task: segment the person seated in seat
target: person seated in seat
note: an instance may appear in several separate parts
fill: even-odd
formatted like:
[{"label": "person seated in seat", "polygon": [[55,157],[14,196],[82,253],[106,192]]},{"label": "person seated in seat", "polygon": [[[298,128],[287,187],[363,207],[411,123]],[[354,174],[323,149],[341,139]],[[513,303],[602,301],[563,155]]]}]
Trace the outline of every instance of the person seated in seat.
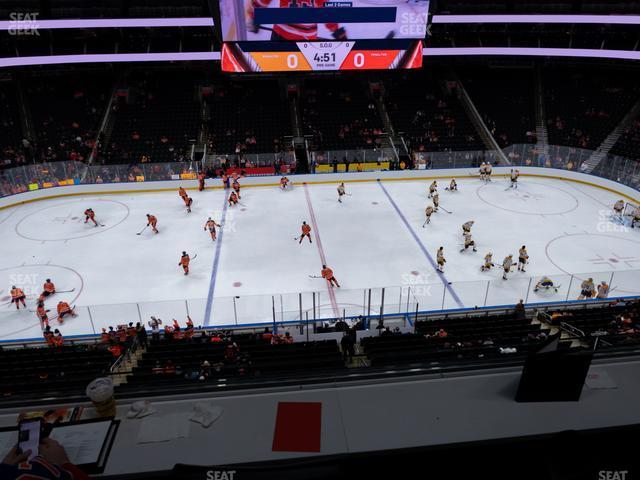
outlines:
[{"label": "person seated in seat", "polygon": [[11,449],[0,464],[0,479],[7,480],[37,479],[44,480],[89,480],[90,477],[77,467],[71,463],[63,446],[51,438],[42,438],[36,453],[30,451],[18,453],[17,446]]}]

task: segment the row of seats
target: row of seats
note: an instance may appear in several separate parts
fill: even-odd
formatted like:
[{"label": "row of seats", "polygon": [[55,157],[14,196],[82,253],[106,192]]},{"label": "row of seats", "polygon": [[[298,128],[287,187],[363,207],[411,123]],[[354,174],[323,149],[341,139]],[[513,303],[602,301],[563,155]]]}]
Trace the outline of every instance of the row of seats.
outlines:
[{"label": "row of seats", "polygon": [[212,93],[206,97],[210,113],[210,137],[214,151],[225,154],[246,153],[273,153],[284,149],[284,135],[291,135],[292,129],[287,100],[282,97],[277,81],[265,80],[259,82],[251,81],[244,82],[232,81],[223,82],[222,79],[214,84]]},{"label": "row of seats", "polygon": [[597,148],[607,136],[619,123],[640,95],[640,87],[633,75],[617,75],[610,72],[593,69],[583,70],[557,68],[543,74],[547,123],[550,144],[571,146],[593,150]]},{"label": "row of seats", "polygon": [[500,147],[504,148],[512,144],[535,143],[536,139],[535,115],[534,110],[534,73],[532,69],[509,69],[499,68],[495,69],[475,67],[462,73],[464,85]]},{"label": "row of seats", "polygon": [[368,94],[368,85],[366,80],[355,80],[347,79],[327,81],[325,78],[318,80],[309,80],[304,83],[304,90],[302,96],[302,117],[305,134],[313,136],[315,145],[319,150],[335,150],[365,148],[375,148],[383,130],[383,126],[374,101]]},{"label": "row of seats", "polygon": [[191,142],[197,139],[200,128],[200,110],[196,89],[197,81],[191,72],[138,72],[128,78],[123,86],[122,95],[119,95],[115,111],[115,121],[107,152],[110,156],[112,163],[140,162],[146,159],[156,162],[165,162],[178,160],[187,153]]},{"label": "row of seats", "polygon": [[65,346],[61,348],[43,348],[5,349],[0,351],[0,394],[7,397],[38,393],[43,396],[54,395],[65,395],[82,394],[87,384],[96,378],[108,373],[113,361],[113,355],[103,347],[98,348],[82,346]]},{"label": "row of seats", "polygon": [[542,329],[540,324],[533,324],[525,319],[517,319],[511,314],[494,316],[449,318],[436,320],[418,319],[415,325],[416,334],[386,335],[362,339],[361,344],[372,366],[384,366],[408,363],[457,361],[462,360],[494,358],[502,356],[507,352],[511,353],[524,354],[535,348],[542,341],[546,339],[549,333],[549,329]]},{"label": "row of seats", "polygon": [[414,150],[438,151],[459,150],[482,150],[484,147],[460,102],[456,86],[452,84],[441,85],[433,73],[425,70],[425,72],[409,72],[400,77],[395,77],[387,81],[385,98],[389,115],[397,133],[403,134]]},{"label": "row of seats", "polygon": [[[135,387],[148,383],[184,382],[200,378],[205,361],[212,378],[232,378],[236,376],[260,376],[276,374],[286,374],[304,371],[330,370],[346,368],[335,340],[272,345],[268,341],[248,339],[239,336],[233,338],[233,342],[200,342],[196,340],[162,341],[153,341],[129,376],[124,389]],[[232,354],[228,355],[228,349],[232,350]],[[167,365],[171,366],[171,370],[167,370]]]}]

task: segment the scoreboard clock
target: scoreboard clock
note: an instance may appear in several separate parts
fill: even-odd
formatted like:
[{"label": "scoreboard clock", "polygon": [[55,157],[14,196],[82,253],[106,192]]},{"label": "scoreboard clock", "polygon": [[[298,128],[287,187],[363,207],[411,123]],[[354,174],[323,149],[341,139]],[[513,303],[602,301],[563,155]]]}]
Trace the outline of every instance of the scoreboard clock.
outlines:
[{"label": "scoreboard clock", "polygon": [[386,39],[382,40],[274,42],[231,42],[223,44],[221,62],[223,71],[235,73],[246,72],[328,71],[353,70],[412,69],[422,67],[422,42],[418,40],[404,40]]}]

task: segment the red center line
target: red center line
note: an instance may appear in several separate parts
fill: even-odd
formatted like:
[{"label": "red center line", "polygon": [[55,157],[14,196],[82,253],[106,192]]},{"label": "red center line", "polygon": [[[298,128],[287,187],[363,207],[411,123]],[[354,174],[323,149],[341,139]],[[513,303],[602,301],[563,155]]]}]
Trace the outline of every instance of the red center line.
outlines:
[{"label": "red center line", "polygon": [[[323,265],[328,265],[322,244],[318,227],[307,184],[304,182],[304,190],[311,221],[312,226],[315,233],[316,245]],[[340,314],[334,290],[328,281],[326,283],[330,299],[334,313],[336,319],[340,317]]]}]

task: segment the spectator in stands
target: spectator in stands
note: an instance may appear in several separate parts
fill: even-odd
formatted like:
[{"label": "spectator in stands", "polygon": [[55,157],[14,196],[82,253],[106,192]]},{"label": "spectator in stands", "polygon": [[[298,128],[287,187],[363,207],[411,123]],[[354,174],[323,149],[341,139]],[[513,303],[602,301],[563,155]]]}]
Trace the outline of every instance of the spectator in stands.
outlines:
[{"label": "spectator in stands", "polygon": [[4,480],[16,480],[28,478],[36,478],[44,480],[87,480],[90,478],[77,467],[71,463],[63,446],[54,440],[49,438],[43,438],[40,443],[38,455],[28,460],[29,456],[32,452],[28,452],[18,453],[17,447],[12,448],[0,464],[0,477]]},{"label": "spectator in stands", "polygon": [[524,302],[521,298],[518,303],[515,307],[515,312],[514,312],[516,320],[522,320],[526,319],[526,314]]},{"label": "spectator in stands", "polygon": [[117,343],[113,342],[109,345],[108,350],[111,352],[115,359],[119,358],[122,354],[123,350],[122,346]]},{"label": "spectator in stands", "polygon": [[199,380],[204,380],[208,378],[211,374],[211,363],[206,360],[205,360],[201,363],[200,367]]},{"label": "spectator in stands", "polygon": [[138,322],[136,325],[136,335],[140,346],[147,347],[148,343],[147,334],[146,329]]},{"label": "spectator in stands", "polygon": [[53,345],[58,348],[62,347],[64,343],[64,340],[61,332],[57,329],[54,330],[53,341]]},{"label": "spectator in stands", "polygon": [[294,343],[294,341],[293,337],[291,337],[290,333],[287,331],[282,339],[282,343],[286,344],[290,344]]},{"label": "spectator in stands", "polygon": [[273,335],[269,329],[270,328],[266,328],[265,327],[264,332],[262,335],[262,339],[266,341],[271,342]]},{"label": "spectator in stands", "polygon": [[159,360],[157,360],[154,365],[152,369],[152,374],[155,375],[162,375],[164,372],[164,370],[162,366],[161,365]]},{"label": "spectator in stands", "polygon": [[167,376],[175,376],[176,374],[176,368],[171,360],[167,360],[164,367],[164,375]]},{"label": "spectator in stands", "polygon": [[345,331],[340,343],[341,347],[343,360],[346,362],[348,361],[350,362],[352,358],[355,354],[355,331]]},{"label": "spectator in stands", "polygon": [[239,350],[238,346],[235,342],[229,341],[225,347],[224,355],[225,363],[230,364],[235,364]]},{"label": "spectator in stands", "polygon": [[389,327],[385,327],[383,331],[380,334],[380,336],[389,336],[393,335],[393,331],[392,333]]},{"label": "spectator in stands", "polygon": [[336,332],[343,332],[347,331],[349,327],[347,323],[342,319],[340,319],[335,323],[334,328]]}]

